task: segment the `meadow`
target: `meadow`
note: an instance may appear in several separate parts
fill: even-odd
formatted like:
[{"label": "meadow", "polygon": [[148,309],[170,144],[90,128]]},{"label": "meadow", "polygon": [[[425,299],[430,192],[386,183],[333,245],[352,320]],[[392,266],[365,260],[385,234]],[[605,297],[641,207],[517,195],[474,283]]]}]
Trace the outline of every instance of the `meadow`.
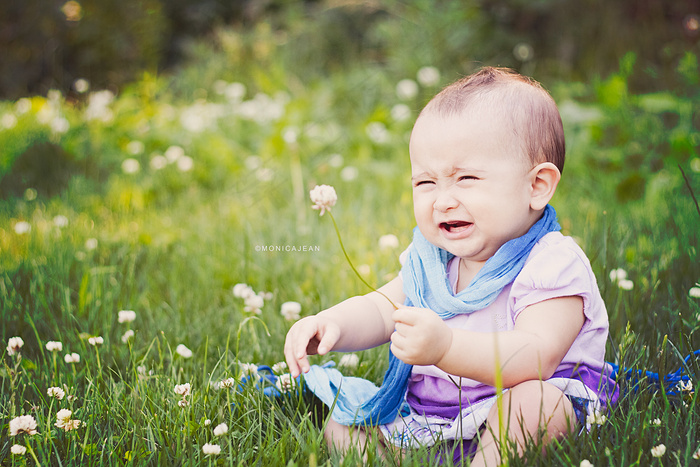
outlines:
[{"label": "meadow", "polygon": [[[368,60],[322,73],[293,63],[294,46],[263,25],[247,34],[219,30],[214,41],[193,43],[188,62],[168,75],[147,74],[119,92],[91,88],[89,81],[77,80],[72,91],[0,102],[0,338],[3,343],[0,377],[0,465],[358,465],[364,453],[352,452],[343,460],[327,449],[318,428],[326,416],[310,395],[284,384],[264,391],[255,386],[253,365],[268,365],[280,376],[284,336],[294,320],[368,290],[347,263],[330,219],[311,209],[309,190],[320,184],[334,185],[339,199],[333,210],[347,254],[367,282],[377,287],[398,274],[398,255],[409,243],[413,220],[407,145],[413,121],[425,101],[464,71],[406,58],[400,65]],[[590,82],[543,81],[559,105],[567,134],[567,164],[554,202],[564,234],[573,236],[588,255],[608,308],[611,327],[606,359],[632,372],[620,380],[622,398],[591,431],[509,460],[508,465],[698,465],[700,454],[699,359],[683,359],[700,346],[700,264],[698,258],[700,175],[700,83],[696,55],[687,54],[676,71],[684,87],[637,94],[627,84],[637,70],[633,52],[621,58],[619,71]],[[316,363],[336,362],[347,373],[380,382],[387,362],[386,347],[357,353],[355,359],[336,354],[313,358]],[[400,465],[434,464],[428,449],[407,453]],[[659,385],[646,371],[665,375],[679,370],[683,379]],[[376,445],[368,446],[368,464],[393,465],[376,457]]]}]

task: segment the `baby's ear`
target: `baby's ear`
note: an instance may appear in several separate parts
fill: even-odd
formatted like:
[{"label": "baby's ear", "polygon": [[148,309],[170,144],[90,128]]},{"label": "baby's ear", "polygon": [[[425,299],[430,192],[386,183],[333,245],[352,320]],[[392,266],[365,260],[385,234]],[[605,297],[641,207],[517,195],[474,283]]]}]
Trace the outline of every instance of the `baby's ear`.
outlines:
[{"label": "baby's ear", "polygon": [[534,210],[541,210],[545,208],[553,196],[561,177],[559,169],[552,162],[544,162],[533,168],[531,172],[531,198],[530,207]]}]

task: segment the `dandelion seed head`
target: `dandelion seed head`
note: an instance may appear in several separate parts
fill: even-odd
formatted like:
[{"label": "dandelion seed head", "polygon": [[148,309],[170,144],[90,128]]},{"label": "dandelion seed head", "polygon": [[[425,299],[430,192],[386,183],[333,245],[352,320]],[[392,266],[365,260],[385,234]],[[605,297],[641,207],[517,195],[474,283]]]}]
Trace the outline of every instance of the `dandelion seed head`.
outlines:
[{"label": "dandelion seed head", "polygon": [[160,170],[166,167],[168,163],[167,159],[163,155],[157,154],[153,154],[150,160],[149,165],[152,170]]}]

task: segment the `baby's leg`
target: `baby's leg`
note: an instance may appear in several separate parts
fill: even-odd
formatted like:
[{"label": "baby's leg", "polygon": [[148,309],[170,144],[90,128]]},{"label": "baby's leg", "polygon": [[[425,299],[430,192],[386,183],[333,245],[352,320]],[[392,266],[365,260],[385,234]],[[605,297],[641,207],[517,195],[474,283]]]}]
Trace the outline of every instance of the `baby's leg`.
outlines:
[{"label": "baby's leg", "polygon": [[[561,390],[549,383],[538,381],[526,381],[512,388],[503,395],[502,427],[499,431],[499,422],[498,405],[494,405],[488,417],[486,428],[482,433],[478,451],[471,466],[500,466],[500,453],[501,441],[506,442],[505,449],[509,449],[513,442],[520,455],[528,442],[533,441],[543,446],[556,438],[560,438],[573,430],[576,425],[576,417],[571,403]],[[505,440],[501,440],[501,436],[505,436]]]},{"label": "baby's leg", "polygon": [[395,450],[392,446],[387,446],[384,442],[383,436],[377,427],[370,427],[364,428],[355,426],[349,427],[341,424],[329,418],[324,434],[324,438],[329,447],[336,450],[344,455],[348,450],[355,448],[361,453],[365,462],[367,462],[367,453],[368,443],[376,444],[376,453],[380,458],[385,459],[389,456],[397,457],[401,455],[397,447]]}]

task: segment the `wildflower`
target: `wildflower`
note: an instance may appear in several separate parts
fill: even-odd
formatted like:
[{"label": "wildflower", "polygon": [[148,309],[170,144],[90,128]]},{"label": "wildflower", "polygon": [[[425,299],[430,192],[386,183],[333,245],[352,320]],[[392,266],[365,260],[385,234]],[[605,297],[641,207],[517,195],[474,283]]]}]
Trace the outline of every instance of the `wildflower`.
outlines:
[{"label": "wildflower", "polygon": [[599,425],[603,425],[607,420],[606,416],[598,412],[596,412],[596,413],[588,415],[588,416],[586,421],[588,425],[592,425],[594,424]]},{"label": "wildflower", "polygon": [[191,157],[187,156],[183,156],[176,161],[176,165],[179,171],[183,172],[187,172],[193,169],[194,165],[194,161]]},{"label": "wildflower", "polygon": [[296,382],[291,376],[291,374],[286,374],[280,375],[275,384],[278,389],[283,392],[287,392],[291,390],[296,386]]},{"label": "wildflower", "polygon": [[399,240],[395,235],[391,234],[387,234],[379,237],[379,249],[394,249],[399,247]]},{"label": "wildflower", "polygon": [[121,339],[123,343],[127,343],[130,338],[134,336],[134,334],[135,334],[133,330],[130,329],[126,331],[121,338]]},{"label": "wildflower", "polygon": [[61,400],[65,397],[65,393],[64,390],[58,387],[51,387],[47,389],[47,394],[49,397],[53,397],[59,400]]},{"label": "wildflower", "polygon": [[368,276],[370,274],[371,270],[371,269],[370,265],[366,264],[362,264],[357,267],[357,271],[362,275],[364,276]]},{"label": "wildflower", "polygon": [[158,170],[162,169],[166,167],[168,163],[167,159],[162,155],[158,154],[154,154],[156,155],[153,155],[149,163],[150,168],[154,170]]},{"label": "wildflower", "polygon": [[232,292],[235,297],[242,298],[244,299],[250,296],[255,295],[255,293],[251,287],[243,283],[239,283],[233,286]]},{"label": "wildflower", "polygon": [[208,456],[211,455],[217,455],[221,453],[221,449],[219,445],[217,444],[211,444],[208,443],[204,444],[202,449],[204,454]]},{"label": "wildflower", "polygon": [[182,357],[187,359],[192,357],[193,356],[193,352],[183,344],[180,344],[176,347],[175,352]]},{"label": "wildflower", "polygon": [[209,426],[211,424],[211,420],[210,419],[206,419],[204,422],[204,426]]},{"label": "wildflower", "polygon": [[397,83],[396,88],[396,95],[402,100],[408,100],[412,99],[416,97],[418,93],[418,84],[414,81],[410,79],[402,79]]},{"label": "wildflower", "polygon": [[58,341],[49,341],[50,342],[47,342],[45,348],[49,351],[55,352],[59,352],[62,351],[62,343]]},{"label": "wildflower", "polygon": [[118,312],[118,322],[121,323],[127,323],[135,321],[136,315],[135,311],[129,310],[122,310]]},{"label": "wildflower", "polygon": [[63,215],[56,215],[53,219],[53,221],[54,225],[60,228],[62,228],[67,226],[69,222],[67,217]]},{"label": "wildflower", "polygon": [[659,444],[659,445],[652,448],[651,451],[651,455],[656,458],[660,458],[661,457],[665,454],[666,450],[666,446],[663,444]]},{"label": "wildflower", "polygon": [[627,273],[624,269],[620,268],[618,268],[610,271],[609,276],[611,281],[616,282],[627,279]]},{"label": "wildflower", "polygon": [[329,156],[328,162],[331,167],[337,168],[343,165],[344,160],[342,155],[340,154],[333,154]]},{"label": "wildflower", "polygon": [[260,295],[253,295],[245,298],[244,301],[245,306],[244,307],[244,311],[249,312],[256,314],[261,314],[261,309],[264,304],[264,298]]},{"label": "wildflower", "polygon": [[228,431],[228,427],[226,423],[221,423],[214,428],[213,433],[216,436],[220,436],[226,434]]},{"label": "wildflower", "polygon": [[439,70],[435,67],[431,66],[424,66],[418,70],[417,75],[417,79],[420,84],[427,87],[434,86],[438,84],[440,80],[440,74]]},{"label": "wildflower", "polygon": [[353,369],[357,367],[359,363],[359,359],[358,355],[353,353],[349,353],[342,356],[339,362],[339,365],[346,368]]},{"label": "wildflower", "polygon": [[186,396],[190,395],[191,388],[190,383],[183,383],[185,384],[180,384],[175,386],[173,390],[176,394],[184,396]]},{"label": "wildflower", "polygon": [[661,420],[658,418],[656,418],[652,421],[652,425],[656,426],[660,426],[661,424]]},{"label": "wildflower", "polygon": [[370,140],[376,144],[383,144],[389,141],[390,134],[385,125],[381,122],[374,121],[368,124],[365,129],[367,135]]},{"label": "wildflower", "polygon": [[69,353],[64,356],[64,361],[67,363],[79,363],[80,361],[80,355],[76,353]]},{"label": "wildflower", "polygon": [[221,381],[220,381],[218,385],[219,389],[228,388],[230,388],[234,386],[235,382],[234,378],[228,378]]},{"label": "wildflower", "polygon": [[288,367],[285,361],[281,361],[281,362],[276,363],[271,367],[274,373],[278,374],[282,373],[287,370]]},{"label": "wildflower", "polygon": [[334,206],[337,200],[337,195],[335,190],[332,186],[326,185],[317,185],[314,189],[310,191],[310,198],[315,203],[312,208],[320,211],[321,217],[325,212],[326,210],[330,211],[331,207]]},{"label": "wildflower", "polygon": [[689,296],[695,298],[700,298],[700,286],[696,286],[689,289]]},{"label": "wildflower", "polygon": [[250,363],[239,363],[239,366],[243,375],[257,375],[257,371],[258,369],[257,365]]},{"label": "wildflower", "polygon": [[133,174],[139,172],[140,168],[140,165],[139,161],[133,158],[128,158],[123,161],[121,166],[122,170],[125,174]]},{"label": "wildflower", "polygon": [[127,152],[132,155],[137,155],[143,153],[145,147],[142,141],[134,140],[128,143],[126,147]]},{"label": "wildflower", "polygon": [[177,161],[181,157],[185,156],[185,151],[182,147],[178,146],[171,146],[166,149],[164,155],[167,160],[169,164]]},{"label": "wildflower", "polygon": [[20,337],[15,336],[17,337],[13,337],[8,340],[7,351],[8,355],[12,356],[20,351],[21,347],[23,347],[24,343],[23,339]]},{"label": "wildflower", "polygon": [[343,181],[349,182],[354,180],[358,177],[359,173],[359,170],[355,167],[351,166],[347,166],[342,169],[340,173],[340,176]]},{"label": "wildflower", "polygon": [[11,453],[15,455],[23,455],[26,453],[27,449],[26,447],[21,445],[16,444],[11,447]]},{"label": "wildflower", "polygon": [[88,338],[88,343],[91,345],[96,346],[101,345],[104,343],[104,339],[100,336],[96,336]]},{"label": "wildflower", "polygon": [[634,283],[630,280],[625,279],[623,280],[618,281],[618,287],[624,290],[632,290],[634,286]]},{"label": "wildflower", "polygon": [[399,122],[408,120],[412,114],[411,108],[404,104],[397,104],[391,108],[390,114],[393,120]]},{"label": "wildflower", "polygon": [[24,193],[24,199],[28,201],[32,201],[36,199],[38,195],[38,193],[36,189],[32,188],[27,188]]},{"label": "wildflower", "polygon": [[691,380],[686,380],[688,381],[681,380],[678,384],[678,388],[683,392],[692,392],[693,390],[693,384]]},{"label": "wildflower", "polygon": [[285,302],[281,305],[281,313],[287,321],[294,321],[299,319],[301,310],[301,306],[298,302],[291,301]]},{"label": "wildflower", "polygon": [[585,460],[582,460],[579,467],[593,467],[593,464],[589,461],[587,459],[583,459]]},{"label": "wildflower", "polygon": [[700,459],[700,448],[699,448],[693,453],[692,457],[697,460]]},{"label": "wildflower", "polygon": [[178,401],[178,406],[182,408],[189,406],[189,401],[186,399],[184,398]]},{"label": "wildflower", "polygon": [[37,434],[37,423],[33,416],[29,415],[23,415],[17,417],[10,421],[9,427],[10,431],[10,436],[15,436],[21,433],[25,433],[29,435],[33,435]]},{"label": "wildflower", "polygon": [[85,79],[82,78],[75,80],[73,84],[74,89],[79,93],[84,93],[88,91],[90,86],[89,82]]},{"label": "wildflower", "polygon": [[93,250],[97,248],[98,244],[98,243],[97,239],[93,238],[90,238],[86,240],[85,244],[85,248],[88,250]]},{"label": "wildflower", "polygon": [[28,222],[24,221],[20,221],[15,224],[14,229],[16,234],[21,235],[29,233],[31,230],[31,226]]},{"label": "wildflower", "polygon": [[54,425],[59,428],[63,428],[65,431],[69,431],[74,430],[79,428],[81,424],[81,420],[73,419],[72,416],[72,411],[65,409],[61,409],[56,413],[57,421]]}]

